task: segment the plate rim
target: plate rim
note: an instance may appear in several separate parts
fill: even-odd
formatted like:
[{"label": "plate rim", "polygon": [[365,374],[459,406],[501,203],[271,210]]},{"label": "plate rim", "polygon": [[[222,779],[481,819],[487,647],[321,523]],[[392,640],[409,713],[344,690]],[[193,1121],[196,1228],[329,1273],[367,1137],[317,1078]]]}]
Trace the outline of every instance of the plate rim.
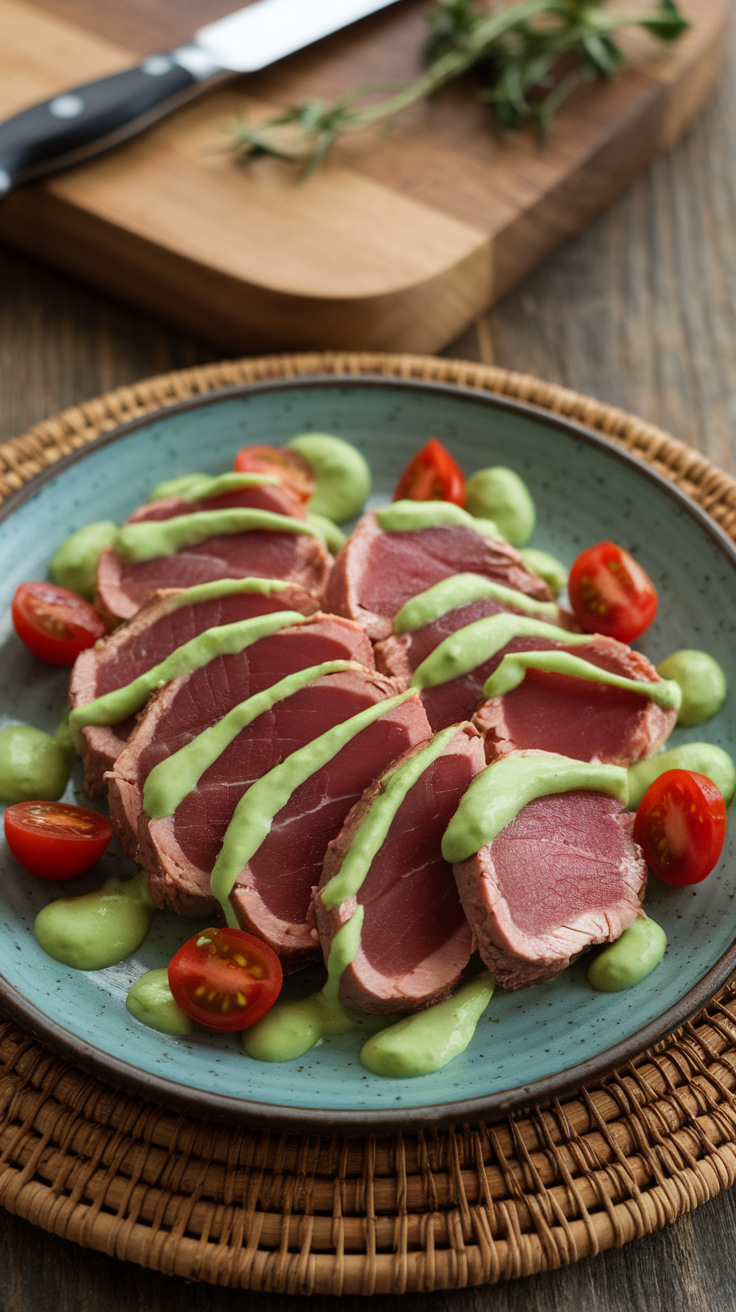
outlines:
[{"label": "plate rim", "polygon": [[[506,1118],[509,1113],[547,1103],[605,1079],[612,1071],[674,1034],[715,996],[736,968],[736,937],[724,954],[683,997],[640,1030],[593,1057],[526,1084],[476,1098],[395,1109],[327,1109],[282,1106],[200,1090],[193,1091],[171,1079],[143,1071],[53,1023],[0,972],[0,1002],[11,1017],[64,1058],[113,1086],[201,1119],[203,1113],[216,1122],[313,1133],[390,1133]],[[461,384],[419,378],[391,377],[376,373],[338,375],[317,373],[227,386],[147,412],[104,433],[40,471],[0,506],[1,525],[48,483],[99,448],[121,440],[159,420],[222,402],[272,392],[326,388],[373,387],[397,391],[441,393],[464,401],[531,418],[583,440],[647,478],[699,524],[736,571],[736,546],[718,523],[679,486],[642,459],[587,426],[536,404]]]}]

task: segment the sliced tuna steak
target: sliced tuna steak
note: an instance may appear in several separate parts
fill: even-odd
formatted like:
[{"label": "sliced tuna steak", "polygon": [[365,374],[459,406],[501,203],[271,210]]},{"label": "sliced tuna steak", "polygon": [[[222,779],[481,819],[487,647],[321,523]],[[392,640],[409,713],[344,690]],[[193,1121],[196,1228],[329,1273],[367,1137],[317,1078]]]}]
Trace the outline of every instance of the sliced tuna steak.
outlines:
[{"label": "sliced tuna steak", "polygon": [[646,888],[647,868],[640,849],[632,840],[634,817],[615,799],[600,793],[574,791],[539,798],[527,804],[504,830],[473,857],[453,867],[463,906],[475,935],[482,958],[504,988],[511,990],[550,980],[563,971],[578,954],[593,944],[614,940],[636,920]]},{"label": "sliced tuna steak", "polygon": [[[318,606],[312,595],[302,588],[290,585],[270,594],[259,592],[234,592],[220,597],[177,605],[181,589],[167,589],[155,594],[136,614],[132,620],[106,639],[80,654],[73,669],[70,687],[71,707],[86,705],[100,696],[126,685],[163,660],[177,648],[206,630],[279,610],[296,610],[306,615],[314,614]],[[137,719],[133,717],[115,726],[87,726],[82,731],[86,791],[91,798],[105,792],[103,777],[126,746]]]},{"label": "sliced tuna steak", "polygon": [[[361,731],[337,753],[335,757],[294,791],[288,803],[278,812],[267,838],[241,873],[230,898],[241,926],[268,942],[279,955],[286,971],[298,969],[321,955],[312,906],[312,891],[319,881],[328,844],[340,832],[347,815],[371,781],[384,772],[389,762],[429,736],[429,727],[418,696],[395,707]],[[369,700],[394,691],[380,675],[365,676],[363,698]],[[351,715],[361,709],[357,701]]]},{"label": "sliced tuna steak", "polygon": [[369,669],[373,667],[371,644],[358,626],[342,618],[316,615],[302,625],[286,628],[260,640],[237,654],[218,656],[196,671],[174,680],[151,699],[125,751],[118,758],[114,770],[106,776],[111,817],[127,855],[138,860],[138,820],[143,808],[143,786],[152,768],[248,698],[298,670],[332,660],[352,660]]},{"label": "sliced tuna steak", "polygon": [[542,601],[554,601],[553,594],[546,583],[527,569],[518,551],[506,543],[490,538],[462,525],[445,525],[406,532],[384,532],[378,527],[375,512],[364,516],[336,559],[323,604],[333,612],[359,621],[374,640],[381,640],[391,636],[393,619],[406,601],[443,579],[460,572],[478,573]]},{"label": "sliced tuna steak", "polygon": [[[646,696],[595,682],[529,669],[522,683],[513,690],[484,703],[472,721],[485,738],[487,758],[489,762],[516,750],[539,749],[587,761],[628,766],[657,752],[674,728],[678,711],[662,709]],[[573,654],[615,674],[645,682],[660,682],[660,677],[645,656],[612,639],[594,634],[589,643],[571,650]]]},{"label": "sliced tuna steak", "polygon": [[238,507],[264,510],[305,520],[306,514],[302,500],[286,486],[264,485],[231,491],[196,501],[188,501],[178,495],[150,502],[136,510],[128,519],[128,523],[150,520],[161,520],[202,510],[214,510]]},{"label": "sliced tuna steak", "polygon": [[[404,798],[357,894],[334,909],[326,910],[319,895],[315,896],[315,910],[325,963],[336,931],[353,916],[357,902],[365,908],[359,953],[342,974],[340,988],[341,1001],[370,1013],[383,1014],[419,1010],[450,996],[472,952],[472,934],[461,905],[451,866],[442,858],[441,845],[444,832],[470,782],[485,766],[481,741],[468,723],[461,726],[437,759],[429,765]],[[338,873],[360,827],[385,789],[384,782],[373,782],[350,813],[338,837],[329,844],[319,889]],[[420,744],[393,765],[397,768],[419,753],[426,744]]]}]

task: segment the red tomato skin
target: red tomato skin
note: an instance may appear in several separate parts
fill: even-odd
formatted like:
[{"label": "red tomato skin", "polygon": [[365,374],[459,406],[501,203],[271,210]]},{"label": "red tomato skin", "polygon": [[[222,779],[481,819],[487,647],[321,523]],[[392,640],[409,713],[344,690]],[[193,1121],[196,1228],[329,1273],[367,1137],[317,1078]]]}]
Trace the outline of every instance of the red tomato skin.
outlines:
[{"label": "red tomato skin", "polygon": [[57,881],[71,879],[88,871],[104,853],[112,836],[112,827],[108,819],[92,811],[60,802],[28,801],[9,806],[5,811],[4,822],[6,840],[13,855],[25,869],[38,878]]},{"label": "red tomato skin", "polygon": [[571,607],[584,632],[603,634],[629,644],[644,632],[655,618],[658,604],[657,592],[648,576],[628,552],[608,540],[584,550],[574,562],[570,572],[568,585]]},{"label": "red tomato skin", "polygon": [[648,789],[638,807],[634,827],[634,841],[640,845],[649,868],[664,882],[677,887],[702,882],[717,864],[722,851],[726,830],[726,808],[724,798],[714,783],[704,775],[691,771],[677,769],[663,773]]},{"label": "red tomato skin", "polygon": [[[222,1031],[240,1031],[258,1022],[270,1009],[279,995],[283,978],[281,964],[276,954],[266,943],[242,930],[227,928],[209,928],[195,935],[182,946],[170,962],[168,970],[170,989],[175,1000],[191,1019],[208,1029]],[[200,1004],[194,994],[201,989],[232,997],[238,990],[248,999],[245,1008],[238,1004],[224,1012],[220,1010],[218,1000],[214,999],[214,1007]],[[249,973],[251,965],[262,971],[262,978],[256,978]],[[243,967],[232,958],[236,953],[247,961],[247,967]],[[210,953],[210,943],[217,950]]]},{"label": "red tomato skin", "polygon": [[464,508],[466,503],[466,483],[461,469],[438,440],[432,437],[409,463],[402,474],[394,492],[393,500],[445,500]]},{"label": "red tomato skin", "polygon": [[80,652],[90,647],[106,633],[106,628],[97,611],[85,600],[69,590],[44,582],[26,582],[17,588],[12,605],[13,622],[19,638],[33,654],[52,664],[72,666]]},{"label": "red tomato skin", "polygon": [[234,471],[244,473],[263,473],[276,475],[284,485],[290,487],[305,504],[314,493],[315,481],[312,467],[302,454],[290,449],[264,445],[243,447],[237,453],[234,463]]}]

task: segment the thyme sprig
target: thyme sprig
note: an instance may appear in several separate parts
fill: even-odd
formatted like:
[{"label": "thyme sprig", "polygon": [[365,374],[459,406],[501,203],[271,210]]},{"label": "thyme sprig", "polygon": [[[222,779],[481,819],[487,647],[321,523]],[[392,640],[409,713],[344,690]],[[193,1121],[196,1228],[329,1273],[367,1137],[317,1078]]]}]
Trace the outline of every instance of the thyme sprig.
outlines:
[{"label": "thyme sprig", "polygon": [[604,0],[523,0],[508,7],[484,9],[474,0],[438,0],[428,17],[431,32],[425,46],[426,71],[410,83],[364,83],[349,90],[329,104],[313,98],[257,123],[245,118],[226,129],[231,138],[230,148],[243,160],[268,155],[303,166],[305,177],[316,171],[339,136],[391,120],[418,100],[435,95],[444,85],[473,69],[482,81],[477,95],[488,104],[497,128],[508,129],[534,122],[543,141],[560,106],[581,82],[613,78],[624,58],[613,36],[622,27],[639,26],[666,43],[676,40],[689,26],[673,0],[658,0],[654,10],[625,12],[606,10]]}]

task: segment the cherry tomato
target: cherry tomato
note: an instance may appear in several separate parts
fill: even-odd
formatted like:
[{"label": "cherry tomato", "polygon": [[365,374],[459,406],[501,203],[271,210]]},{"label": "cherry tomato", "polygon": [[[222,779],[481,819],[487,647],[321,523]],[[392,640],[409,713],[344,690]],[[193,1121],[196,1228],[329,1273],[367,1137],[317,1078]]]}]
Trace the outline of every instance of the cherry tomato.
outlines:
[{"label": "cherry tomato", "polygon": [[9,806],[5,811],[4,824],[7,843],[15,858],[31,873],[42,879],[63,880],[74,878],[90,869],[106,850],[112,835],[112,827],[108,819],[93,811],[60,802],[28,801]]},{"label": "cherry tomato", "polygon": [[265,445],[260,446],[247,446],[240,449],[235,457],[234,468],[236,472],[247,473],[264,473],[278,476],[281,482],[292,489],[306,503],[314,492],[315,482],[313,470],[307,460],[297,451]]},{"label": "cherry tomato", "polygon": [[641,847],[650,869],[666,883],[679,886],[701,882],[717,864],[723,845],[726,829],[726,807],[722,794],[712,781],[700,773],[679,769],[664,772],[647,790],[637,810],[634,829],[634,839]]},{"label": "cherry tomato", "polygon": [[175,1000],[191,1019],[209,1029],[227,1031],[243,1030],[260,1020],[276,1001],[282,985],[282,967],[276,954],[266,943],[244,931],[230,928],[208,928],[195,935],[176,953],[168,968],[169,985]]},{"label": "cherry tomato", "polygon": [[571,605],[576,618],[585,632],[598,632],[628,644],[646,630],[656,616],[658,601],[657,593],[647,574],[627,552],[610,541],[604,541],[580,553],[570,571],[568,586]]},{"label": "cherry tomato", "polygon": [[53,664],[72,666],[80,652],[90,647],[107,632],[100,616],[89,603],[75,593],[61,587],[43,582],[29,582],[20,585],[15,594],[12,606],[12,617],[18,636],[34,655]]},{"label": "cherry tomato", "polygon": [[466,501],[466,485],[461,469],[437,439],[431,438],[409,463],[400,478],[394,494],[393,500],[411,499],[420,501],[433,500],[446,500],[464,508]]}]

